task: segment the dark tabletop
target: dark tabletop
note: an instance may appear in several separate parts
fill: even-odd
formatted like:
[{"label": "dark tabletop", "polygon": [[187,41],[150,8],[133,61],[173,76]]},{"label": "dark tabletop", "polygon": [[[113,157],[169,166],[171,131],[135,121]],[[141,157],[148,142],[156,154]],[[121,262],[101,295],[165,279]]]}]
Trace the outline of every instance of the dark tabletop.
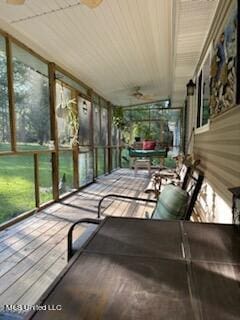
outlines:
[{"label": "dark tabletop", "polygon": [[33,319],[87,319],[91,320],[100,319],[116,320],[121,319],[160,319],[173,320],[216,319],[220,320],[239,319],[240,313],[240,274],[240,240],[239,235],[231,225],[225,225],[203,224],[179,221],[157,221],[141,219],[107,217],[100,226],[90,241],[84,246],[82,251],[76,254],[54,284],[45,294],[39,302],[45,305],[62,305],[62,311],[42,311],[31,315]]}]

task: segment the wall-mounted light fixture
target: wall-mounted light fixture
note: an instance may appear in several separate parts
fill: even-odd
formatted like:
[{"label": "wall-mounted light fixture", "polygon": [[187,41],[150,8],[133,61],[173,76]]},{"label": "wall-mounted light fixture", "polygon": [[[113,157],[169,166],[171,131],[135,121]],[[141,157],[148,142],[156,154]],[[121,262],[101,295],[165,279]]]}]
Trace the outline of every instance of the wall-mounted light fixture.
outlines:
[{"label": "wall-mounted light fixture", "polygon": [[85,100],[83,102],[83,111],[86,115],[87,113],[87,104]]},{"label": "wall-mounted light fixture", "polygon": [[193,96],[194,94],[195,89],[196,85],[193,81],[194,80],[190,79],[186,86],[187,88],[187,96]]}]

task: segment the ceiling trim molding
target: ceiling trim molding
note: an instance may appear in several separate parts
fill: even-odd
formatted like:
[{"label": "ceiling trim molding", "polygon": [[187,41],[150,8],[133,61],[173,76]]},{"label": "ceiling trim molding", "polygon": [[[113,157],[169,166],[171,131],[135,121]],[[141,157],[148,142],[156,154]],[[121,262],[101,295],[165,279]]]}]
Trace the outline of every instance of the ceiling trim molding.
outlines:
[{"label": "ceiling trim molding", "polygon": [[175,77],[176,75],[175,70],[176,72],[176,62],[177,38],[177,29],[179,25],[179,21],[180,17],[179,12],[180,4],[179,0],[175,1],[174,0],[172,7],[172,19],[173,23],[172,36],[172,44],[173,48],[172,61],[172,72],[171,81],[172,79],[171,86],[171,97],[173,96],[174,92]]}]

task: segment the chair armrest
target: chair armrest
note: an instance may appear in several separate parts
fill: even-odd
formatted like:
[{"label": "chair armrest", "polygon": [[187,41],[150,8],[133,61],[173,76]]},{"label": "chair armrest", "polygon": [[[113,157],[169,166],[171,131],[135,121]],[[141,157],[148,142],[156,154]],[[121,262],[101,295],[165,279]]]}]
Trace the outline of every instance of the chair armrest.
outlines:
[{"label": "chair armrest", "polygon": [[76,225],[80,224],[81,223],[87,223],[96,224],[100,224],[101,221],[96,219],[86,218],[76,221],[72,226],[71,226],[68,232],[67,238],[68,243],[67,244],[67,256],[68,262],[73,255],[72,237],[73,231]]},{"label": "chair armrest", "polygon": [[98,214],[97,216],[99,220],[101,217],[101,207],[102,203],[106,198],[111,197],[127,199],[132,200],[146,201],[147,202],[157,203],[157,200],[143,198],[137,197],[126,196],[117,194],[109,194],[105,196],[99,201],[98,206]]}]

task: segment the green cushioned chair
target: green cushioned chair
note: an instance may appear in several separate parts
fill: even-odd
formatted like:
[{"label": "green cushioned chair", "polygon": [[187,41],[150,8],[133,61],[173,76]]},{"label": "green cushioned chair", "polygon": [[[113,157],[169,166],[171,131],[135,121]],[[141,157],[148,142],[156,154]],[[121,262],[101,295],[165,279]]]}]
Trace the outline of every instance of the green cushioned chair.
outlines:
[{"label": "green cushioned chair", "polygon": [[160,195],[159,200],[149,199],[137,197],[127,196],[119,194],[110,194],[106,195],[99,201],[98,206],[98,219],[102,218],[101,217],[101,210],[102,202],[107,198],[114,198],[125,199],[155,203],[156,205],[153,214],[150,215],[146,213],[146,218],[151,219],[165,219],[169,220],[173,219],[190,220],[197,197],[201,188],[204,177],[204,175],[202,171],[196,169],[192,172],[188,172],[186,180],[181,187],[170,184],[171,185],[166,185]]},{"label": "green cushioned chair", "polygon": [[165,219],[167,220],[182,219],[185,217],[186,213],[186,208],[187,210],[189,196],[187,192],[178,186],[177,186],[170,184],[171,185],[166,185],[161,193],[157,203],[156,207],[153,212],[152,219]]}]

